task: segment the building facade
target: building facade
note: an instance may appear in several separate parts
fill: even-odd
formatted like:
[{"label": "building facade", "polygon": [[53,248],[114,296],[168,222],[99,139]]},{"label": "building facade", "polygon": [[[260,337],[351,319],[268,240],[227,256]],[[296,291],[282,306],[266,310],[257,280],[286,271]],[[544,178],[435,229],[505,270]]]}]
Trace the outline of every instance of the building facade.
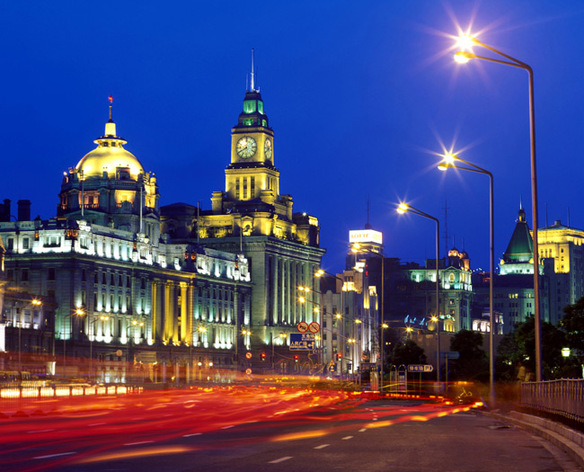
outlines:
[{"label": "building facade", "polygon": [[[256,353],[267,350],[274,359],[266,364],[287,365],[294,358],[287,346],[290,334],[297,332],[296,327],[299,322],[320,322],[319,312],[314,310],[314,303],[320,304],[319,299],[311,299],[311,303],[302,303],[299,298],[298,286],[306,287],[318,294],[318,282],[315,277],[325,250],[319,247],[319,224],[317,218],[303,212],[294,212],[292,195],[280,193],[280,172],[275,166],[275,137],[268,120],[261,94],[253,85],[245,94],[242,111],[231,133],[231,156],[225,172],[225,189],[212,193],[211,210],[202,210],[191,205],[179,204],[166,206],[161,209],[163,232],[170,235],[171,241],[192,243],[197,241],[204,246],[227,252],[243,254],[248,259],[253,283],[251,329],[240,334]],[[301,352],[301,360],[313,367],[317,364],[308,352]]]},{"label": "building facade", "polygon": [[[6,271],[7,287],[39,297],[54,307],[54,329],[56,341],[51,353],[56,358],[57,368],[68,375],[96,373],[104,381],[127,381],[130,369],[139,368],[144,378],[160,381],[160,375],[170,378],[170,365],[177,374],[180,365],[191,378],[198,368],[233,369],[237,367],[237,353],[247,348],[238,333],[251,323],[251,277],[247,258],[239,253],[227,253],[193,243],[171,242],[160,231],[157,183],[153,173],[146,173],[138,159],[123,148],[127,141],[117,136],[110,105],[110,117],[103,136],[96,140],[97,148],[86,155],[63,178],[57,217],[46,221],[25,219],[0,222],[0,235],[6,243]],[[5,303],[3,321],[6,326],[15,322]],[[155,369],[160,365],[166,366],[161,373]]]}]

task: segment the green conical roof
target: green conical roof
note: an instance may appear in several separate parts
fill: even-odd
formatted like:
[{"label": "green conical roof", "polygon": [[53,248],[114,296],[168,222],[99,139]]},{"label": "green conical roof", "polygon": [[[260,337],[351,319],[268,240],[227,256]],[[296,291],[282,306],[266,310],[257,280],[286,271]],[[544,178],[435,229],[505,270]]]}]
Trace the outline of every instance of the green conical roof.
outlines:
[{"label": "green conical roof", "polygon": [[533,241],[525,216],[525,211],[521,207],[518,216],[518,220],[515,228],[507,248],[503,256],[503,260],[507,263],[522,263],[530,262],[533,257]]}]

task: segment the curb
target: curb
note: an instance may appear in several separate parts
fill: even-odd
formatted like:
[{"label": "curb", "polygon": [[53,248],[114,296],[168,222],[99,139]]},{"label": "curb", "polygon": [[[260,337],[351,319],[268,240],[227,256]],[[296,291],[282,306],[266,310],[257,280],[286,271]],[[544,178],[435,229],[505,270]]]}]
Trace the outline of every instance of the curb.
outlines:
[{"label": "curb", "polygon": [[570,428],[559,423],[540,417],[512,411],[507,414],[502,414],[495,411],[493,412],[483,412],[483,414],[504,422],[510,423],[541,437],[563,450],[584,470],[584,434]]}]

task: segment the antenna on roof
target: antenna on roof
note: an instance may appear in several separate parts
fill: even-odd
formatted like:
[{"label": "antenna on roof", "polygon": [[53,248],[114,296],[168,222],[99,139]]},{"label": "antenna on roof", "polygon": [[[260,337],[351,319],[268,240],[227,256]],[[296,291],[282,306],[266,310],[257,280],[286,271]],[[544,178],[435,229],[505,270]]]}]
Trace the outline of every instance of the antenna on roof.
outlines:
[{"label": "antenna on roof", "polygon": [[367,208],[366,215],[367,217],[365,229],[370,229],[371,228],[370,223],[370,199],[368,195],[367,202]]},{"label": "antenna on roof", "polygon": [[568,206],[568,222],[567,226],[570,227],[571,227],[570,209]]}]

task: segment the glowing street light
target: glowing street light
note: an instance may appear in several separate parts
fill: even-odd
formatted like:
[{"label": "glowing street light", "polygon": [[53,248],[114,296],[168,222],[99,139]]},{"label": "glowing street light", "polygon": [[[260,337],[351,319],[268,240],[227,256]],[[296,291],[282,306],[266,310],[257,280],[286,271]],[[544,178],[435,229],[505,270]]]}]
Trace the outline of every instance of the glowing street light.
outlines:
[{"label": "glowing street light", "polygon": [[541,336],[540,300],[539,287],[539,248],[537,232],[538,232],[538,204],[535,129],[534,96],[534,77],[533,70],[529,65],[479,41],[477,38],[467,34],[468,39],[462,39],[463,44],[485,48],[496,55],[505,59],[504,60],[478,55],[472,52],[464,51],[460,51],[456,52],[454,58],[459,63],[466,63],[473,59],[477,59],[522,69],[528,73],[529,83],[530,146],[531,152],[531,170],[533,226],[533,256],[534,278],[534,300],[535,342],[536,372],[536,381],[542,381],[542,364],[541,359],[542,355]]},{"label": "glowing street light", "polygon": [[[435,296],[436,300],[435,313],[436,318],[440,316],[439,285],[440,284],[439,279],[439,245],[440,239],[439,220],[436,218],[404,202],[400,202],[397,207],[396,211],[400,214],[411,213],[431,220],[436,223],[436,250],[435,271],[436,269],[435,278]],[[441,354],[440,345],[440,325],[438,321],[438,327],[437,331],[438,335],[437,368],[437,382],[440,382],[440,352]]]},{"label": "glowing street light", "polygon": [[490,356],[489,367],[489,378],[491,401],[492,404],[495,398],[494,379],[494,332],[495,328],[494,305],[493,292],[494,270],[494,181],[492,173],[451,153],[446,153],[443,160],[439,163],[438,168],[444,172],[451,168],[482,174],[487,175],[490,181],[490,266],[489,289],[490,326],[489,345]]}]

